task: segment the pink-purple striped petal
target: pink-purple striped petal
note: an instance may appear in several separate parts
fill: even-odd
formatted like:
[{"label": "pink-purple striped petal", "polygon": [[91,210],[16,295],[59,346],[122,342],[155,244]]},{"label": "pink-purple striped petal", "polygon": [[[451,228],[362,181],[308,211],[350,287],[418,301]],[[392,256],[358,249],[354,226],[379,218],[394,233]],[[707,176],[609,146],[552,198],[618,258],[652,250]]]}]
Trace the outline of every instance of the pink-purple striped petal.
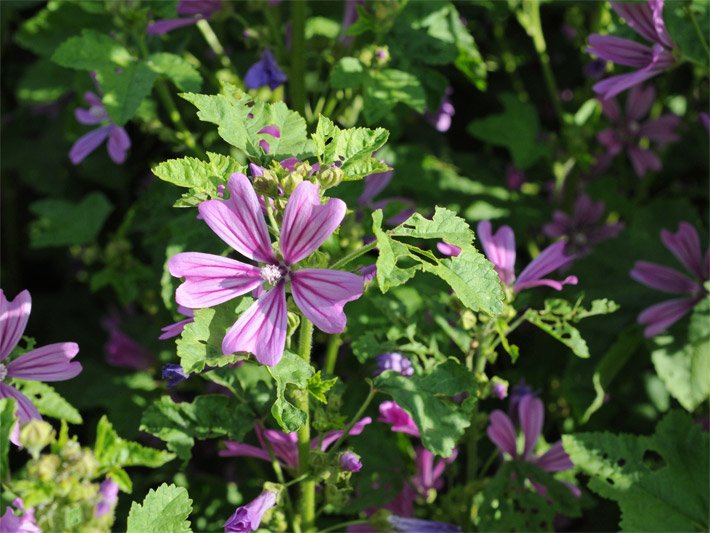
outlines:
[{"label": "pink-purple striped petal", "polygon": [[692,310],[698,301],[698,298],[680,298],[666,301],[649,307],[639,314],[638,319],[638,323],[645,326],[644,335],[648,338],[653,337],[662,332],[675,323]]},{"label": "pink-purple striped petal", "polygon": [[638,120],[646,116],[648,113],[654,101],[656,96],[654,87],[651,85],[645,88],[639,85],[632,88],[627,96],[626,105],[626,115],[627,119]]},{"label": "pink-purple striped petal", "polygon": [[639,135],[659,144],[663,145],[678,141],[680,137],[675,130],[680,125],[681,121],[680,117],[672,114],[666,114],[656,119],[647,121],[640,126],[639,131]]},{"label": "pink-purple striped petal", "polygon": [[687,270],[696,276],[699,280],[707,280],[710,276],[707,267],[703,267],[701,247],[699,235],[694,227],[686,222],[681,222],[676,233],[673,233],[665,229],[661,231],[661,240],[665,246]]},{"label": "pink-purple striped petal", "polygon": [[346,303],[357,299],[363,295],[363,277],[351,273],[325,269],[303,269],[291,273],[292,292],[295,303],[308,319],[312,321],[316,327],[327,333],[340,333],[345,329],[347,319],[343,309]]},{"label": "pink-purple striped petal", "polygon": [[638,43],[628,39],[607,35],[591,34],[588,39],[590,47],[586,48],[589,53],[620,65],[635,67],[639,68],[647,66],[652,61],[652,50],[649,46]]},{"label": "pink-purple striped petal", "polygon": [[490,415],[489,420],[490,422],[486,432],[489,438],[498,448],[501,452],[506,453],[513,458],[517,457],[517,446],[516,442],[517,436],[512,422],[508,416],[502,410],[494,410]]},{"label": "pink-purple striped petal", "polygon": [[237,352],[245,352],[252,353],[260,363],[269,366],[275,366],[282,357],[285,345],[287,324],[287,313],[284,282],[281,282],[263,295],[247,309],[227,333],[223,340],[222,349],[224,354],[231,354]]},{"label": "pink-purple striped petal", "polygon": [[69,153],[70,160],[74,165],[78,165],[82,161],[100,145],[104,142],[109,135],[110,131],[113,127],[113,125],[107,125],[88,132],[77,140],[72,146]]},{"label": "pink-purple striped petal", "polygon": [[289,264],[294,264],[311,254],[331,235],[340,224],[346,212],[346,205],[342,200],[334,198],[329,199],[325,205],[321,204],[317,186],[312,183],[304,181],[297,186],[288,201],[284,215],[280,239],[280,246],[285,261]]},{"label": "pink-purple striped petal", "polygon": [[555,280],[543,279],[544,276],[570,263],[575,257],[566,255],[564,251],[566,244],[566,240],[560,240],[545,248],[520,274],[514,285],[514,290],[518,292],[527,288],[543,285],[549,286],[557,290],[561,290],[563,285],[568,284],[577,284],[577,278],[573,276],[567,277],[564,281],[560,282]]},{"label": "pink-purple striped petal", "polygon": [[240,173],[235,173],[230,176],[228,183],[230,194],[229,200],[209,200],[201,203],[198,208],[200,214],[211,229],[225,242],[241,254],[251,259],[265,263],[275,263],[267,228],[257,196],[251,183],[245,175]]},{"label": "pink-purple striped petal", "polygon": [[554,444],[541,456],[530,461],[548,472],[557,472],[567,470],[573,468],[574,465],[569,456],[564,449],[560,440]]},{"label": "pink-purple striped petal", "polygon": [[267,451],[252,445],[234,441],[224,441],[226,449],[218,451],[218,455],[221,457],[250,457],[260,459],[268,462],[272,461]]},{"label": "pink-purple striped petal", "polygon": [[182,27],[193,25],[197,23],[201,18],[196,17],[194,18],[182,18],[158,20],[148,25],[147,32],[150,35],[161,35]]},{"label": "pink-purple striped petal", "polygon": [[4,296],[4,291],[0,288],[0,361],[4,360],[19,342],[26,327],[31,310],[31,298],[30,293],[26,290],[19,293],[14,300],[9,300]]},{"label": "pink-purple striped petal", "polygon": [[33,419],[37,419],[41,420],[42,418],[37,409],[30,400],[30,399],[10,385],[0,382],[0,398],[12,398],[16,400],[16,413],[21,424],[25,423]]},{"label": "pink-purple striped petal", "polygon": [[542,428],[544,420],[544,408],[543,401],[531,394],[523,396],[519,404],[518,410],[520,425],[525,438],[523,456],[527,461],[532,457],[532,453],[537,442],[542,432]]},{"label": "pink-purple striped petal", "polygon": [[515,237],[513,230],[507,225],[501,226],[495,234],[492,233],[492,224],[488,221],[480,221],[477,227],[478,236],[484,251],[489,260],[494,264],[501,280],[506,284],[511,284],[515,278],[514,267],[516,258]]},{"label": "pink-purple striped petal", "polygon": [[79,348],[76,343],[71,342],[67,343],[55,343],[29,351],[11,362],[7,366],[8,376],[15,378],[49,382],[71,379],[81,372],[82,368],[81,363],[70,361],[77,355]]},{"label": "pink-purple striped petal", "polygon": [[454,257],[458,256],[461,252],[461,248],[455,245],[449,244],[443,241],[436,243],[437,250],[444,255]]},{"label": "pink-purple striped petal", "polygon": [[277,458],[285,465],[290,468],[297,469],[299,462],[299,455],[297,441],[297,432],[287,433],[272,429],[263,429],[257,424],[255,431],[260,442],[263,448],[270,447]]},{"label": "pink-purple striped petal", "polygon": [[[335,430],[327,433],[320,442],[320,450],[324,452],[341,437],[344,432],[341,430]],[[364,417],[353,425],[353,426],[348,433],[349,436],[356,436],[362,433],[367,425],[369,425],[372,421],[371,417]],[[311,448],[314,448],[318,446],[318,439],[313,439],[311,442]]]},{"label": "pink-purple striped petal", "polygon": [[611,2],[612,7],[626,22],[634,31],[650,42],[655,42],[658,40],[656,30],[654,26],[653,17],[651,8],[647,2]]},{"label": "pink-purple striped petal", "polygon": [[692,293],[698,290],[699,286],[697,282],[690,279],[673,268],[644,261],[637,261],[630,273],[632,279],[647,286],[666,293],[677,294]]},{"label": "pink-purple striped petal", "polygon": [[385,189],[392,179],[394,174],[394,170],[390,170],[384,172],[372,174],[364,178],[364,186],[363,191],[358,199],[358,204],[363,205],[367,205],[380,193]]},{"label": "pink-purple striped petal", "polygon": [[176,292],[176,300],[179,304],[192,309],[211,307],[227,301],[244,294],[260,286],[263,282],[258,268],[232,259],[215,255],[197,252],[187,252],[177,254],[168,261],[169,272],[174,276],[185,278],[184,282],[179,286]]},{"label": "pink-purple striped petal", "polygon": [[661,161],[654,153],[647,149],[632,145],[627,148],[627,154],[634,170],[638,177],[642,177],[650,170],[655,171],[659,171],[662,167]]},{"label": "pink-purple striped petal", "polygon": [[127,156],[127,152],[131,145],[131,141],[125,129],[117,125],[113,125],[108,135],[107,150],[112,161],[117,164],[121,164],[125,162]]}]

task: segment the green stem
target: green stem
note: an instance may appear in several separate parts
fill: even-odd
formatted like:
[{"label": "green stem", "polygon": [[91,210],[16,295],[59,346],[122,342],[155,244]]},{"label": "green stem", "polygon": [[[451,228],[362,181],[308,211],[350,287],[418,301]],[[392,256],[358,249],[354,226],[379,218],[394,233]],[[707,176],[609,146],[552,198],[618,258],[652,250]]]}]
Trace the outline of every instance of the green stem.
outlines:
[{"label": "green stem", "polygon": [[204,159],[206,155],[200,146],[199,147],[194,137],[185,124],[175,104],[164,80],[159,79],[154,83],[159,97],[166,109],[171,120],[178,131],[178,138],[197,156]]},{"label": "green stem", "polygon": [[291,102],[290,107],[305,117],[306,99],[305,76],[305,36],[306,4],[306,0],[291,0],[292,27],[291,62],[289,80],[289,86]]},{"label": "green stem", "polygon": [[339,269],[346,265],[352,261],[374,249],[378,243],[373,242],[358,249],[354,251],[332,264],[329,268],[335,270]]},{"label": "green stem", "polygon": [[687,5],[686,8],[690,19],[696,33],[706,53],[706,55],[710,56],[710,49],[708,46],[707,42],[694,14],[691,6]]},{"label": "green stem", "polygon": [[343,342],[341,335],[337,334],[329,336],[328,343],[326,349],[326,356],[324,369],[327,374],[334,374],[335,367],[337,359],[338,351]]},{"label": "green stem", "polygon": [[475,405],[474,407],[471,420],[471,425],[467,433],[466,452],[466,479],[467,483],[470,483],[476,479],[478,468],[478,461],[477,446],[479,437],[476,423],[478,411]]},{"label": "green stem", "polygon": [[362,524],[366,524],[370,522],[365,519],[357,519],[359,520],[354,520],[341,523],[321,530],[320,533],[328,533],[336,531],[345,531],[348,526]]},{"label": "green stem", "polygon": [[[299,466],[298,473],[301,477],[308,473],[310,465],[310,431],[309,398],[307,390],[299,391],[294,400],[296,406],[308,415],[305,424],[298,430],[297,437],[299,456]],[[298,505],[300,527],[306,532],[314,531],[315,525],[315,498],[316,482],[312,479],[304,479],[299,486],[300,495]],[[310,364],[312,346],[313,324],[306,317],[301,317],[299,344],[299,355],[306,363]]]},{"label": "green stem", "polygon": [[327,453],[327,459],[329,459],[333,456],[344,440],[348,437],[350,432],[359,419],[360,420],[366,409],[379,391],[371,386],[369,393],[359,410],[344,429],[342,434],[338,440],[333,445]]},{"label": "green stem", "polygon": [[233,70],[231,61],[226,54],[222,45],[209,23],[206,19],[201,19],[196,24],[208,45],[218,58],[222,67]]}]

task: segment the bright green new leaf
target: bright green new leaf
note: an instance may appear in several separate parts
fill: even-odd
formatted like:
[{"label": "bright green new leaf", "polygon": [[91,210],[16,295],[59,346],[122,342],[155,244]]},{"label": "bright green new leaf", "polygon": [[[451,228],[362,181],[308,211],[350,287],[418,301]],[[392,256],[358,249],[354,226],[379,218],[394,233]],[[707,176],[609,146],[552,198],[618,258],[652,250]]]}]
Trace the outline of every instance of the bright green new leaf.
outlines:
[{"label": "bright green new leaf", "polygon": [[343,57],[335,64],[330,75],[330,83],[333,88],[338,89],[355,88],[360,86],[364,81],[367,75],[367,71],[361,62],[356,57]]},{"label": "bright green new leaf", "polygon": [[192,403],[185,402],[175,403],[169,396],[163,396],[146,409],[142,416],[140,429],[148,432],[166,442],[168,449],[173,450],[185,463],[189,460],[195,439],[221,438],[225,437],[240,441],[252,426],[252,415],[249,408],[235,399],[220,395],[199,395]]},{"label": "bright green new leaf", "polygon": [[621,529],[625,531],[707,531],[709,526],[708,519],[710,507],[710,466],[707,452],[710,442],[707,434],[685,412],[671,411],[659,422],[652,436],[617,435],[609,433],[584,433],[563,436],[563,446],[575,465],[590,477],[589,488],[601,496],[616,501],[621,509]]},{"label": "bright green new leaf", "polygon": [[192,502],[185,488],[163,483],[157,490],[151,489],[146,496],[142,504],[132,503],[128,517],[127,526],[127,533],[190,533],[192,529],[188,518],[192,510]]},{"label": "bright green new leaf", "polygon": [[308,393],[322,403],[327,403],[327,398],[326,396],[328,392],[337,382],[338,378],[336,377],[329,379],[323,379],[320,370],[308,379],[307,386]]},{"label": "bright green new leaf", "polygon": [[104,94],[102,100],[107,112],[115,124],[122,126],[135,115],[141,103],[150,93],[158,74],[144,62],[134,62],[124,68],[118,69],[111,67],[97,70],[97,78]]},{"label": "bright green new leaf", "polygon": [[67,421],[73,424],[82,424],[82,418],[79,412],[51,386],[42,382],[27,380],[21,380],[17,379],[14,383],[21,392],[31,400],[41,414],[47,416],[58,419]]},{"label": "bright green new leaf", "polygon": [[373,224],[372,228],[376,238],[379,251],[376,263],[377,270],[376,277],[381,292],[385,293],[391,288],[401,285],[413,277],[421,267],[419,264],[401,269],[397,264],[400,259],[405,259],[410,258],[409,252],[406,246],[390,238],[381,226],[383,217],[382,210],[377,210],[372,214]]},{"label": "bright green new leaf", "polygon": [[414,213],[410,218],[388,233],[393,237],[409,237],[425,239],[434,239],[446,241],[447,243],[462,247],[470,245],[473,241],[475,236],[467,222],[453,211],[436,205],[433,217],[428,219],[418,213]]},{"label": "bright green new leaf", "polygon": [[94,192],[86,196],[78,203],[73,203],[65,200],[49,199],[40,200],[31,204],[29,210],[39,217],[31,224],[30,231],[31,246],[37,248],[55,246],[68,246],[77,244],[81,245],[88,244],[95,240],[105,221],[114,208],[105,195],[99,192]]},{"label": "bright green new leaf", "polygon": [[58,47],[52,56],[52,60],[59,65],[72,69],[94,71],[113,69],[129,66],[133,60],[132,56],[127,49],[108,35],[92,30],[84,29],[79,36],[70,37]]},{"label": "bright green new leaf", "polygon": [[268,367],[269,371],[276,382],[276,400],[272,407],[271,413],[282,429],[287,433],[297,431],[308,419],[308,415],[286,399],[287,391],[297,394],[306,394],[309,379],[313,376],[314,371],[312,367],[299,356],[289,351],[285,351],[281,360],[273,367]]},{"label": "bright green new leaf", "polygon": [[8,457],[10,445],[10,435],[14,426],[15,414],[15,402],[14,398],[2,398],[0,401],[0,480],[6,481],[10,476]]},{"label": "bright green new leaf", "polygon": [[[393,371],[386,371],[375,379],[375,388],[389,395],[404,409],[411,415],[421,434],[422,443],[433,453],[444,457],[448,457],[470,423],[470,419],[476,399],[476,381],[471,372],[457,362],[451,359],[435,367],[426,374],[405,377]],[[451,398],[465,392],[466,398],[457,403]]]},{"label": "bright green new leaf", "polygon": [[181,56],[170,53],[164,52],[150,55],[147,59],[147,65],[156,72],[169,78],[180,91],[194,92],[200,90],[203,82],[202,77],[199,72],[194,66]]}]

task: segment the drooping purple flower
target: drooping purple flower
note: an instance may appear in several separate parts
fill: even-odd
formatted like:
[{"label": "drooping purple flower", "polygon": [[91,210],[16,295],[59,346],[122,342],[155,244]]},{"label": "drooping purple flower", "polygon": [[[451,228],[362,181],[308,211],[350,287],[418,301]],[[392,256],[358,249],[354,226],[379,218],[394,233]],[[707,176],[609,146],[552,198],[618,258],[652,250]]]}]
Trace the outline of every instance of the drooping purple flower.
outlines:
[{"label": "drooping purple flower", "polygon": [[175,293],[178,304],[195,309],[214,306],[249,292],[267,283],[272,286],[242,314],[223,340],[222,347],[223,353],[248,352],[254,354],[260,363],[270,366],[277,364],[283,353],[287,331],[286,284],[290,282],[294,302],[305,316],[325,333],[340,333],[345,329],[346,319],[343,309],[345,304],[360,297],[363,292],[363,277],[351,273],[325,269],[305,268],[297,270],[292,267],[316,250],[337,228],[345,215],[346,207],[342,200],[332,199],[322,206],[317,186],[307,181],[298,184],[286,205],[279,240],[282,259],[277,259],[274,254],[256,193],[248,178],[239,172],[229,178],[230,200],[208,200],[199,205],[199,213],[213,231],[236,251],[263,265],[258,267],[225,257],[210,254],[191,252],[177,254],[168,261],[171,275],[186,278]]},{"label": "drooping purple flower", "polygon": [[[223,457],[252,457],[271,462],[269,448],[284,467],[298,470],[299,456],[296,432],[287,433],[277,430],[263,428],[257,425],[255,431],[260,444],[259,447],[235,441],[224,441],[226,448],[218,453]],[[316,438],[311,440],[311,449],[319,449],[323,452],[327,451],[343,434],[343,430],[335,430],[327,433],[320,439]],[[356,436],[361,434],[367,425],[373,421],[370,417],[365,417],[354,424],[348,433],[349,436]]]},{"label": "drooping purple flower", "polygon": [[357,6],[364,6],[364,0],[345,0],[344,4],[343,19],[342,18],[341,33],[339,39],[344,45],[348,46],[353,43],[354,37],[346,35],[348,29],[358,18]]},{"label": "drooping purple flower", "polygon": [[414,369],[410,360],[397,352],[391,352],[382,354],[376,357],[376,362],[378,367],[374,373],[374,375],[378,375],[387,370],[393,370],[399,373],[403,376],[408,377],[413,375]]},{"label": "drooping purple flower", "polygon": [[85,125],[103,124],[101,126],[87,133],[78,139],[72,146],[69,153],[69,158],[74,165],[78,165],[107,139],[107,150],[110,157],[116,164],[121,164],[126,161],[127,152],[131,146],[130,138],[124,128],[117,125],[112,122],[99,96],[93,92],[87,91],[84,95],[84,100],[89,104],[89,109],[79,108],[75,109],[75,117],[78,122]]},{"label": "drooping purple flower", "polygon": [[51,382],[68,380],[78,375],[82,369],[81,363],[72,361],[80,349],[76,343],[70,342],[51,344],[31,350],[8,363],[3,363],[19,342],[25,330],[31,310],[31,296],[27,290],[22,291],[11,301],[7,299],[0,288],[0,398],[13,398],[16,403],[16,413],[22,425],[32,419],[42,419],[37,409],[27,397],[7,382],[8,378],[12,378],[37,381]]},{"label": "drooping purple flower", "polygon": [[262,53],[261,59],[249,68],[244,78],[244,83],[247,89],[257,89],[267,86],[272,90],[284,84],[288,79],[286,75],[280,68],[275,58],[269,49],[265,49]]},{"label": "drooping purple flower", "polygon": [[416,437],[420,437],[420,432],[410,414],[406,411],[394,401],[385,401],[379,405],[380,416],[378,421],[391,425],[391,430],[395,432],[402,432]]},{"label": "drooping purple flower", "polygon": [[674,55],[674,45],[665,27],[662,14],[664,0],[647,0],[647,3],[612,2],[612,7],[627,23],[634,31],[649,42],[651,46],[644,45],[628,39],[613,36],[594,34],[590,35],[588,52],[598,57],[620,65],[635,67],[637,70],[628,73],[612,76],[595,84],[592,88],[606,100],[655,76],[672,67],[676,62]]},{"label": "drooping purple flower", "polygon": [[422,446],[416,447],[416,474],[411,480],[413,485],[419,494],[427,500],[431,491],[440,490],[444,485],[443,477],[444,471],[447,465],[453,463],[456,459],[458,455],[458,451],[455,447],[452,453],[449,457],[441,459],[437,461],[433,453]]},{"label": "drooping purple flower", "polygon": [[521,379],[517,384],[513,386],[509,399],[508,406],[508,415],[515,424],[519,424],[518,416],[520,400],[528,395],[535,395],[534,389],[527,384],[524,379]]},{"label": "drooping purple flower", "polygon": [[260,524],[263,516],[267,511],[276,505],[278,493],[272,491],[264,490],[259,496],[246,505],[238,507],[232,516],[225,522],[224,527],[225,533],[247,533],[259,529]]},{"label": "drooping purple flower", "polygon": [[514,231],[507,225],[501,226],[495,234],[492,233],[492,224],[488,221],[481,221],[477,228],[480,241],[486,256],[494,265],[495,269],[503,283],[513,288],[514,292],[519,292],[528,288],[545,285],[559,291],[567,284],[575,285],[578,281],[575,276],[569,276],[561,281],[544,278],[544,276],[570,263],[575,257],[564,254],[565,241],[561,240],[545,248],[520,274],[516,279],[514,269],[516,255]]},{"label": "drooping purple flower", "polygon": [[409,198],[403,197],[390,197],[374,201],[375,197],[381,193],[389,184],[394,176],[394,170],[389,170],[384,172],[372,174],[364,178],[364,186],[363,191],[357,201],[360,211],[360,216],[362,216],[362,208],[367,208],[373,211],[380,209],[384,210],[390,204],[396,202],[405,206],[399,213],[390,217],[385,221],[387,225],[394,226],[399,225],[405,221],[414,213],[415,209],[414,201]]},{"label": "drooping purple flower", "polygon": [[[11,505],[6,507],[6,511],[4,515],[0,517],[0,532],[5,533],[42,533],[42,530],[37,526],[33,507],[25,509],[23,502],[20,498],[15,498]],[[12,507],[21,513],[19,516],[14,513]]]},{"label": "drooping purple flower", "polygon": [[693,226],[686,222],[681,222],[676,233],[665,230],[661,230],[661,239],[664,245],[686,269],[691,278],[672,268],[644,261],[637,261],[629,275],[636,281],[661,292],[686,295],[681,298],[668,300],[645,309],[638,317],[638,322],[645,327],[644,333],[646,337],[652,337],[664,331],[692,310],[695,305],[708,295],[703,284],[710,279],[710,247],[706,253],[703,261],[699,235]]},{"label": "drooping purple flower", "polygon": [[372,282],[376,275],[377,271],[375,262],[374,264],[367,265],[360,268],[359,271],[363,278],[365,284]]},{"label": "drooping purple flower", "polygon": [[556,238],[565,237],[567,242],[565,252],[570,255],[581,257],[589,254],[595,245],[607,239],[615,238],[624,227],[622,222],[611,223],[599,222],[604,212],[605,205],[603,201],[595,202],[586,194],[582,194],[576,199],[571,216],[559,210],[553,212],[553,222],[546,224],[543,228],[543,233],[550,238]]},{"label": "drooping purple flower", "polygon": [[387,520],[396,531],[402,533],[455,533],[463,531],[457,526],[452,524],[441,522],[412,518],[408,518],[395,515],[390,515]]},{"label": "drooping purple flower", "polygon": [[359,472],[362,468],[363,465],[359,456],[353,452],[347,451],[341,455],[340,460],[340,466],[343,471],[352,472]]},{"label": "drooping purple flower", "polygon": [[210,17],[221,8],[221,0],[180,0],[177,5],[177,14],[182,16],[180,18],[155,21],[148,26],[147,33],[151,35],[161,35],[182,27],[196,24],[199,20],[212,18]]},{"label": "drooping purple flower", "polygon": [[444,133],[450,129],[455,111],[454,107],[450,99],[453,90],[451,87],[447,87],[437,110],[433,112],[431,111],[427,111],[423,114],[426,121],[438,131]]},{"label": "drooping purple flower", "polygon": [[155,356],[149,351],[132,338],[120,330],[120,319],[116,316],[111,316],[106,318],[102,321],[102,325],[109,334],[109,338],[104,346],[104,350],[107,363],[111,365],[136,370],[145,370],[151,367],[155,362]]},{"label": "drooping purple flower", "polygon": [[514,460],[522,460],[535,465],[548,472],[557,472],[573,468],[573,463],[563,448],[561,441],[557,441],[541,456],[536,455],[534,450],[541,434],[544,421],[544,404],[533,394],[524,395],[518,405],[518,420],[524,436],[524,442],[522,451],[518,452],[517,435],[513,422],[509,416],[500,410],[496,410],[491,413],[487,434],[490,439],[502,453]]},{"label": "drooping purple flower", "polygon": [[106,478],[101,484],[99,489],[100,499],[95,509],[95,517],[99,518],[107,514],[113,510],[118,500],[119,486],[110,478]]},{"label": "drooping purple flower", "polygon": [[190,377],[190,374],[185,374],[180,364],[168,363],[163,366],[161,374],[162,379],[166,382],[169,389],[176,386]]},{"label": "drooping purple flower", "polygon": [[492,385],[491,389],[493,396],[500,400],[505,399],[508,395],[508,383],[500,381],[494,381]]},{"label": "drooping purple flower", "polygon": [[526,173],[512,164],[509,164],[506,168],[506,186],[509,190],[513,191],[517,191],[521,190],[522,186],[526,181]]},{"label": "drooping purple flower", "polygon": [[182,332],[187,324],[194,322],[194,311],[186,307],[179,305],[178,308],[178,312],[189,318],[187,318],[176,323],[165,326],[160,330],[164,333],[159,336],[159,340],[164,340],[176,337],[182,334]]},{"label": "drooping purple flower", "polygon": [[661,161],[651,150],[642,146],[642,140],[647,139],[661,147],[680,139],[675,130],[681,122],[680,117],[669,113],[654,119],[640,122],[648,113],[655,99],[655,89],[651,86],[644,88],[640,85],[633,88],[627,97],[624,113],[615,99],[609,99],[602,101],[602,110],[604,114],[612,123],[612,127],[603,130],[597,134],[597,139],[606,147],[609,160],[625,149],[636,174],[641,177],[649,170],[657,171],[661,169]]}]

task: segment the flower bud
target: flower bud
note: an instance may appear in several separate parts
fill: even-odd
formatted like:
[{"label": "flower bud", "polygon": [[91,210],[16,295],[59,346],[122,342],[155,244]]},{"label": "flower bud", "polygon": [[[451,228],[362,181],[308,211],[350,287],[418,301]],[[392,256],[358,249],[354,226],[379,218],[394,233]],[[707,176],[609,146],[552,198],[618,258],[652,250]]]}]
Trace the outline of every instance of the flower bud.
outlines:
[{"label": "flower bud", "polygon": [[374,57],[376,62],[378,66],[382,66],[386,65],[389,61],[391,56],[390,55],[389,50],[387,46],[382,46],[375,49]]},{"label": "flower bud", "polygon": [[360,459],[360,456],[350,451],[345,451],[340,457],[340,466],[342,470],[349,472],[359,472],[362,468],[362,463]]},{"label": "flower bud", "polygon": [[338,185],[343,181],[344,174],[340,167],[333,166],[321,171],[318,175],[318,180],[323,190],[329,189],[334,187]]},{"label": "flower bud", "polygon": [[491,392],[494,397],[500,400],[502,400],[506,398],[508,394],[508,387],[509,385],[507,381],[500,378],[495,375],[491,380]]},{"label": "flower bud", "polygon": [[313,170],[312,166],[307,162],[303,161],[298,163],[294,167],[294,172],[298,174],[304,178],[310,176]]},{"label": "flower bud", "polygon": [[254,190],[259,194],[262,194],[268,196],[278,196],[278,180],[274,173],[265,169],[260,176],[254,176],[253,181]]},{"label": "flower bud", "polygon": [[290,172],[282,181],[282,187],[285,194],[288,195],[292,194],[298,184],[299,184],[303,181],[303,177],[300,173],[294,172]]},{"label": "flower bud", "polygon": [[58,456],[53,454],[41,456],[35,465],[34,469],[38,478],[43,481],[50,481],[54,479],[60,466],[61,462]]},{"label": "flower bud", "polygon": [[27,448],[33,458],[37,458],[41,450],[52,442],[54,438],[54,430],[50,424],[42,420],[33,419],[23,426],[20,432],[20,442],[23,447]]}]

